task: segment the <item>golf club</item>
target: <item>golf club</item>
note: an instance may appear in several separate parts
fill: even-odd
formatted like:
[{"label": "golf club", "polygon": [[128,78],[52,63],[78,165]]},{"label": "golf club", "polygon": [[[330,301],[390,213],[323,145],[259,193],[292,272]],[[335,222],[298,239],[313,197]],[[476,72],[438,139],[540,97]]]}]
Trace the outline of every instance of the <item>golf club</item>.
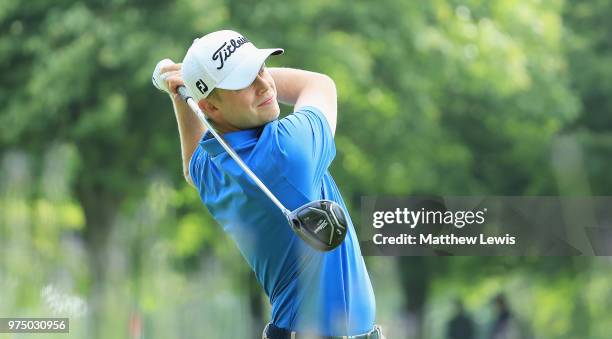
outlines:
[{"label": "golf club", "polygon": [[295,233],[308,244],[314,248],[321,251],[328,251],[332,250],[341,244],[345,237],[348,229],[347,218],[342,208],[335,202],[328,200],[319,200],[310,202],[300,207],[293,211],[288,210],[265,185],[249,168],[217,132],[212,126],[204,114],[189,94],[186,86],[178,86],[177,92],[209,130],[217,140],[228,153],[253,181],[272,201],[281,211],[284,214]]}]

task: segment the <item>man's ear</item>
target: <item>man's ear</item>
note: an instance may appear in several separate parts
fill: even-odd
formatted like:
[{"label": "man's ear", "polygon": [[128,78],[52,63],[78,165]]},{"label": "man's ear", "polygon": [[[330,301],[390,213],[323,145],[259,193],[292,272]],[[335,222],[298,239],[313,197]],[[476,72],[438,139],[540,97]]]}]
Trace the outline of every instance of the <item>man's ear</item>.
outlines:
[{"label": "man's ear", "polygon": [[218,108],[209,98],[204,98],[206,99],[201,99],[198,103],[199,108],[203,111],[204,111],[207,116],[213,118],[213,120],[216,118],[219,113],[219,109]]}]

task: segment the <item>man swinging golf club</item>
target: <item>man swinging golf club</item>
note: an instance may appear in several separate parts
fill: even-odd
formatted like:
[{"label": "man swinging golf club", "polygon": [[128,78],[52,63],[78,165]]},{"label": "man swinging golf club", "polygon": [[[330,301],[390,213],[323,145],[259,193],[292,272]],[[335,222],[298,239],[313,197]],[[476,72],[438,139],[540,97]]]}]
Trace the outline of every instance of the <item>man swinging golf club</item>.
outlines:
[{"label": "man swinging golf club", "polygon": [[[234,31],[224,30],[208,34],[194,41],[180,65],[166,59],[159,62],[152,77],[155,86],[171,95],[179,129],[185,179],[196,187],[204,204],[233,240],[252,269],[272,304],[272,318],[261,336],[270,339],[299,338],[384,338],[379,326],[375,325],[375,302],[372,288],[353,226],[339,191],[328,169],[335,155],[334,136],[336,124],[337,99],[334,82],[326,75],[295,69],[265,67],[265,60],[271,55],[283,54],[283,49],[257,49],[246,37]],[[294,106],[294,112],[279,120],[279,101]]]}]

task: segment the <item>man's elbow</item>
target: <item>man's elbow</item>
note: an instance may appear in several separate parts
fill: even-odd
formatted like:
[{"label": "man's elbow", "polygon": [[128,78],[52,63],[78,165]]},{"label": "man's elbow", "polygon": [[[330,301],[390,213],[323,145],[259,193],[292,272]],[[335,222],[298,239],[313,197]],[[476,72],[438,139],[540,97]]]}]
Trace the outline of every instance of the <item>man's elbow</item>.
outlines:
[{"label": "man's elbow", "polygon": [[333,79],[329,75],[322,74],[320,82],[318,85],[322,96],[320,97],[321,103],[319,108],[322,109],[324,114],[325,114],[333,134],[335,134],[336,125],[337,117],[337,90],[336,85]]},{"label": "man's elbow", "polygon": [[321,83],[319,84],[326,87],[330,90],[334,92],[332,93],[336,93],[336,85],[333,79],[328,75],[320,73],[318,81]]},{"label": "man's elbow", "polygon": [[321,77],[319,81],[318,86],[322,91],[325,95],[326,102],[334,107],[330,110],[333,112],[333,115],[336,115],[337,105],[337,89],[334,80],[329,76],[321,73]]}]

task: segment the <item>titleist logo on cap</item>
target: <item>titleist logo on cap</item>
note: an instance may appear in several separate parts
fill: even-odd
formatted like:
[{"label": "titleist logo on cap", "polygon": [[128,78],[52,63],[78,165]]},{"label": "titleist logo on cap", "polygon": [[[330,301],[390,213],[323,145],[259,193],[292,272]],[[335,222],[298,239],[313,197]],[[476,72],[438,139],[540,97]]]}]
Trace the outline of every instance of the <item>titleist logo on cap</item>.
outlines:
[{"label": "titleist logo on cap", "polygon": [[219,60],[219,65],[217,68],[218,70],[223,68],[226,60],[239,48],[246,43],[250,42],[246,37],[241,36],[236,39],[232,39],[229,41],[224,43],[213,53],[212,57],[212,61]]}]

